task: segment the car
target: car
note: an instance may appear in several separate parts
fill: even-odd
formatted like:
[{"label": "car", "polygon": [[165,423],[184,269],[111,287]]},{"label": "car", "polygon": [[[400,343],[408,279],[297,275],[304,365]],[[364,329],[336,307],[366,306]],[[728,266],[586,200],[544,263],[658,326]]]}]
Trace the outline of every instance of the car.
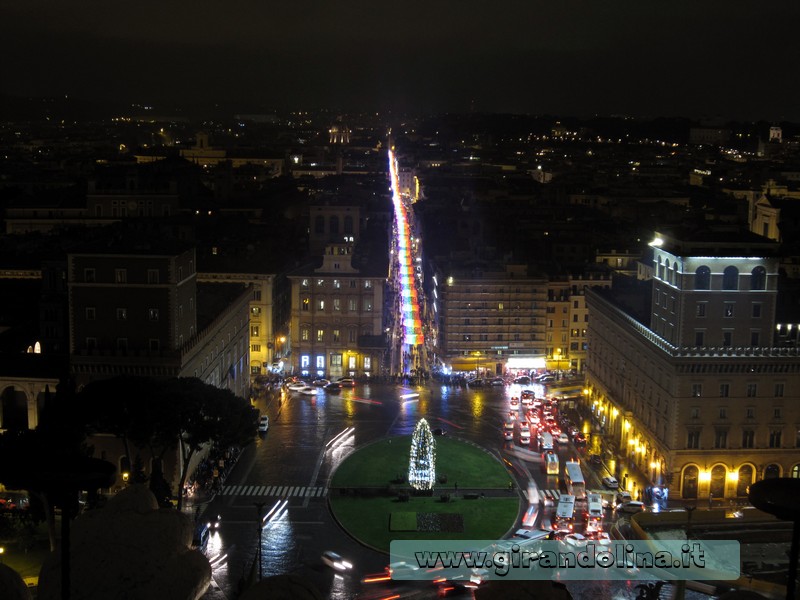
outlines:
[{"label": "car", "polygon": [[505,441],[513,441],[514,438],[513,431],[508,430],[504,430],[503,435]]},{"label": "car", "polygon": [[308,386],[305,382],[299,381],[301,382],[295,382],[288,385],[287,388],[291,391],[298,391]]},{"label": "car", "polygon": [[330,392],[338,392],[340,391],[342,387],[340,383],[338,382],[331,382],[324,386],[324,390]]},{"label": "car", "polygon": [[600,465],[602,462],[601,456],[597,454],[591,454],[589,458],[590,465],[591,464],[596,465]]},{"label": "car", "polygon": [[558,436],[557,440],[559,444],[568,444],[569,442],[569,436],[565,433],[561,432]]},{"label": "car", "polygon": [[308,386],[304,386],[304,387],[297,390],[300,394],[307,395],[317,395],[319,392],[317,388],[316,387]]},{"label": "car", "polygon": [[634,514],[645,510],[645,504],[639,501],[630,501],[624,503],[617,506],[617,511],[630,514]]},{"label": "car", "polygon": [[627,491],[621,489],[616,495],[616,500],[617,504],[622,504],[631,502],[632,500],[631,494]]},{"label": "car", "polygon": [[316,379],[312,381],[312,385],[316,387],[324,387],[330,383],[331,382],[327,379],[321,378],[320,379]]},{"label": "car", "polygon": [[485,383],[483,379],[479,378],[474,378],[467,381],[467,385],[471,387],[482,387]]},{"label": "car", "polygon": [[260,433],[264,433],[268,431],[269,425],[269,419],[268,415],[262,415],[259,420],[258,426],[258,430]]},{"label": "car", "polygon": [[209,529],[214,530],[218,530],[222,519],[221,515],[217,514],[209,518],[209,520],[207,521]]},{"label": "car", "polygon": [[523,445],[528,445],[530,442],[530,435],[529,431],[524,431],[520,433],[520,443]]},{"label": "car", "polygon": [[434,436],[442,436],[446,435],[446,431],[442,428],[438,427],[439,428],[434,428],[432,432]]},{"label": "car", "polygon": [[538,379],[537,382],[541,384],[552,383],[556,381],[555,377],[551,375],[547,375]]},{"label": "car", "polygon": [[529,385],[531,382],[531,378],[528,376],[520,376],[516,378],[515,377],[514,382],[515,384],[524,385]]},{"label": "car", "polygon": [[501,378],[494,378],[489,382],[491,386],[504,386],[505,384],[505,380]]},{"label": "car", "polygon": [[514,410],[510,410],[508,414],[509,420],[513,421],[518,419],[518,411]]},{"label": "car", "polygon": [[351,378],[342,378],[338,380],[338,382],[342,388],[351,388],[355,387],[355,380]]},{"label": "car", "polygon": [[520,430],[521,432],[530,434],[530,426],[527,421],[522,420],[524,421],[520,421]]},{"label": "car", "polygon": [[353,565],[348,561],[342,558],[338,553],[328,550],[322,553],[321,559],[324,564],[338,571],[344,571],[352,569]]},{"label": "car", "polygon": [[579,433],[573,436],[573,443],[577,446],[582,446],[586,445],[586,438],[581,434]]},{"label": "car", "polygon": [[611,489],[617,489],[619,486],[618,480],[612,476],[607,476],[602,478],[602,483],[606,488]]},{"label": "car", "polygon": [[512,421],[506,421],[504,425],[504,429],[507,431],[512,431],[513,433],[514,427],[514,422]]},{"label": "car", "polygon": [[588,540],[584,535],[577,533],[569,533],[563,536],[562,541],[572,546],[581,547],[585,546]]},{"label": "car", "polygon": [[510,402],[510,406],[514,407],[518,407],[520,403],[519,398],[515,396],[511,398]]},{"label": "car", "polygon": [[594,533],[592,537],[601,545],[611,545],[611,539],[609,533],[603,531],[599,531]]}]

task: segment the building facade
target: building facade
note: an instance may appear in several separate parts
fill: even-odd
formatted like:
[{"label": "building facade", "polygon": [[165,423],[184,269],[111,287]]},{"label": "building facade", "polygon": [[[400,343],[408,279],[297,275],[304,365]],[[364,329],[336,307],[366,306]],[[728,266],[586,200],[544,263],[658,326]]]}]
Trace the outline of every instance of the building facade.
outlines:
[{"label": "building facade", "polygon": [[800,356],[796,347],[776,347],[774,341],[778,259],[775,245],[758,236],[732,235],[693,237],[689,235],[670,236],[658,234],[654,246],[654,275],[651,285],[651,298],[640,315],[622,308],[617,298],[596,289],[587,290],[587,305],[590,313],[585,398],[600,424],[607,441],[641,469],[655,485],[669,485],[671,495],[686,499],[746,497],[750,484],[763,478],[800,475],[800,406],[796,399],[800,393]]}]

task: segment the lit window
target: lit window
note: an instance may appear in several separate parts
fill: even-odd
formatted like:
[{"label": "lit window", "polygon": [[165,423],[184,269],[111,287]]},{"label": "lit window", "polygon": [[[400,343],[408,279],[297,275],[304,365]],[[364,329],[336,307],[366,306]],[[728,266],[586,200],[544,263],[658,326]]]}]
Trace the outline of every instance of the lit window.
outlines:
[{"label": "lit window", "polygon": [[126,320],[127,318],[127,309],[125,308],[117,308],[116,310],[117,320]]}]

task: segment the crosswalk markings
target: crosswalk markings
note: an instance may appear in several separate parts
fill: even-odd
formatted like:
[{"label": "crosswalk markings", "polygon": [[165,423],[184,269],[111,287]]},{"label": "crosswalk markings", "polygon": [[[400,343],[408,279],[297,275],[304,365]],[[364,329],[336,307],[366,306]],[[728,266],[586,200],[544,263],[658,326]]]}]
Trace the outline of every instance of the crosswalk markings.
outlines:
[{"label": "crosswalk markings", "polygon": [[269,486],[237,485],[229,485],[222,488],[219,495],[230,496],[255,496],[278,497],[324,497],[327,493],[327,488],[323,487],[288,486],[273,485]]},{"label": "crosswalk markings", "polygon": [[559,490],[551,489],[545,490],[539,490],[540,498],[544,501],[550,500],[555,501],[559,500],[561,493]]}]

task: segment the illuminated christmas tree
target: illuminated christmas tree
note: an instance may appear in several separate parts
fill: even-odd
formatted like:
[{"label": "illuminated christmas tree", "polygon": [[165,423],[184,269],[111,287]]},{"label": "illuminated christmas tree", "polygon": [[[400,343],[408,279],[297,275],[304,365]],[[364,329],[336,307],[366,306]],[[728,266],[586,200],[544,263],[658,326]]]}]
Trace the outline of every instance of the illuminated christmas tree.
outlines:
[{"label": "illuminated christmas tree", "polygon": [[409,484],[417,490],[432,490],[436,479],[435,470],[435,441],[428,423],[425,419],[421,419],[417,424],[412,436],[408,477]]}]

